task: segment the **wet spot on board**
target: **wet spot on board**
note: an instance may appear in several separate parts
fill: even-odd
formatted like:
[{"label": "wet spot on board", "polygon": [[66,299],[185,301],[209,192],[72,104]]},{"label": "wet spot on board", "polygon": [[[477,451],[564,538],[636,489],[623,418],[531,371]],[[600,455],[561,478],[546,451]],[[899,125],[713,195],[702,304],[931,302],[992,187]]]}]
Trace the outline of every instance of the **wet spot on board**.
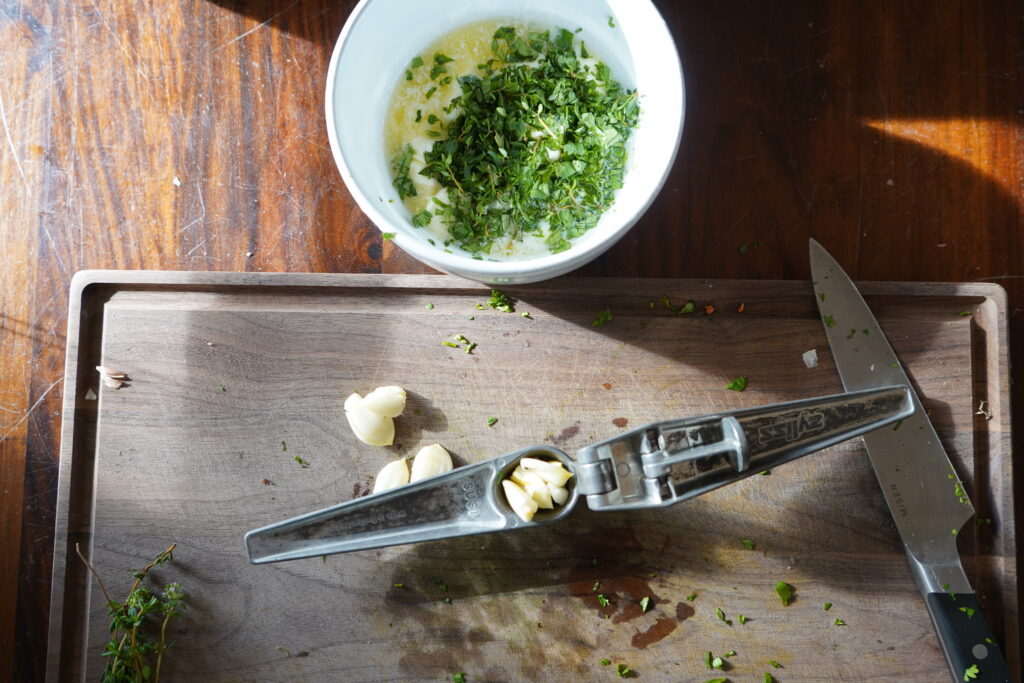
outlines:
[{"label": "wet spot on board", "polygon": [[572,425],[565,428],[556,436],[549,437],[551,442],[557,445],[561,445],[574,437],[580,432],[580,427],[577,423],[576,425]]},{"label": "wet spot on board", "polygon": [[679,621],[683,621],[694,615],[695,611],[694,607],[680,601],[676,606],[676,617]]},{"label": "wet spot on board", "polygon": [[628,424],[628,419],[624,417],[619,417],[612,420],[612,423],[617,427],[621,428],[625,428]]},{"label": "wet spot on board", "polygon": [[607,390],[611,390],[612,389],[612,385],[610,383],[606,382],[601,385]]},{"label": "wet spot on board", "polygon": [[677,620],[666,616],[660,616],[651,627],[644,631],[634,634],[631,640],[632,646],[643,650],[652,644],[662,640],[675,630],[678,625]]}]

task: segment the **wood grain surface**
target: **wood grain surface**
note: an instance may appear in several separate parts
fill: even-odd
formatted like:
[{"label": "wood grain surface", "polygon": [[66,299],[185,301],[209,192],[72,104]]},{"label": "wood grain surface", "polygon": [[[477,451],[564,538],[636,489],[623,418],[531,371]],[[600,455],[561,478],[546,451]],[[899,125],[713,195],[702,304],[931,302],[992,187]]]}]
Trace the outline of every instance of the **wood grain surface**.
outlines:
[{"label": "wood grain surface", "polygon": [[[179,680],[439,680],[465,669],[472,681],[587,680],[600,676],[602,656],[627,664],[646,680],[702,680],[704,652],[737,650],[728,671],[737,681],[761,676],[769,658],[783,661],[787,680],[941,680],[946,666],[869,463],[857,439],[669,509],[592,513],[583,505],[557,526],[266,565],[249,565],[240,540],[247,530],[367,494],[382,465],[438,441],[462,466],[536,443],[573,451],[651,421],[834,393],[841,388],[808,282],[572,279],[505,289],[531,317],[478,308],[490,288],[443,276],[105,272],[82,273],[73,286],[57,516],[49,681],[98,679],[108,620],[102,592],[74,551],[77,542],[115,594],[130,580],[127,568],[146,564],[145,555],[177,543],[175,562],[156,571],[155,582],[185,581],[190,609],[169,630],[179,652],[165,659],[165,673]],[[993,284],[876,284],[865,287],[871,305],[921,391],[941,437],[987,525],[968,525],[958,539],[967,569],[1012,669],[1017,665],[1016,567],[1006,386],[1005,303]],[[373,448],[359,442],[340,415],[349,392],[400,381],[410,395],[392,447]],[[114,391],[100,385],[97,363],[128,374],[129,385]],[[661,306],[660,297],[698,300],[700,313],[682,317]],[[797,601],[784,608],[772,588],[781,579],[797,587]],[[441,344],[459,332],[478,343],[472,354]],[[742,394],[725,389],[739,372],[750,380]],[[819,348],[819,366],[805,367],[804,347]],[[615,319],[595,328],[591,320],[606,307]],[[974,414],[981,400],[991,409],[990,421]]]},{"label": "wood grain surface", "polygon": [[[332,162],[324,130],[322,95],[329,52],[353,3],[328,0],[183,0],[171,3],[0,0],[0,361],[0,680],[39,680],[43,674],[51,566],[67,295],[71,275],[82,267],[339,272],[425,272],[421,266],[385,243],[349,197]],[[1024,49],[1021,0],[828,0],[659,2],[677,40],[686,76],[689,109],[678,161],[657,202],[625,239],[582,272],[590,275],[781,278],[807,278],[806,237],[815,236],[860,280],[998,281],[1008,290],[1016,433],[1022,433],[1024,321]]]}]

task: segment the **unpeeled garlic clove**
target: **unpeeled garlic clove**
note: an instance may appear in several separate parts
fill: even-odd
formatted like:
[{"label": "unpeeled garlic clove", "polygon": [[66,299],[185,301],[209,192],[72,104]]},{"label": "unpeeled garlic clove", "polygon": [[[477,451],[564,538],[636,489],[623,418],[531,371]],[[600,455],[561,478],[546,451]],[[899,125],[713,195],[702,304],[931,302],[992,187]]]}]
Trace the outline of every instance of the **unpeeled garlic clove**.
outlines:
[{"label": "unpeeled garlic clove", "polygon": [[393,444],[395,432],[394,423],[391,417],[383,416],[367,409],[363,404],[364,399],[357,393],[353,393],[346,400],[344,406],[346,417],[352,430],[359,439],[365,443],[376,446],[384,446]]},{"label": "unpeeled garlic clove", "polygon": [[410,478],[408,466],[405,459],[400,459],[391,462],[384,466],[378,474],[374,481],[373,493],[375,494],[407,484]]},{"label": "unpeeled garlic clove", "polygon": [[538,505],[518,484],[508,479],[506,479],[501,482],[507,500],[510,506],[517,515],[524,521],[528,522],[532,520],[538,509]]},{"label": "unpeeled garlic clove", "polygon": [[374,389],[363,398],[363,406],[367,409],[382,416],[393,418],[400,416],[404,410],[406,403],[406,392],[401,386],[383,386]]},{"label": "unpeeled garlic clove", "polygon": [[413,482],[448,472],[454,468],[450,454],[439,444],[434,444],[420,449],[412,463],[410,482]]}]

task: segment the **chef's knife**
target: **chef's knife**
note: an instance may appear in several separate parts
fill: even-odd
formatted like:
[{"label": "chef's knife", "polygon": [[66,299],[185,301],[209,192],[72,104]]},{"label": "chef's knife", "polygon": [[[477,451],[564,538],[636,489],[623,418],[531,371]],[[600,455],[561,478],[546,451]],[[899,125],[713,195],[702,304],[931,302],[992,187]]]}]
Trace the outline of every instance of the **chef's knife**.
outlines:
[{"label": "chef's knife", "polygon": [[814,291],[831,350],[845,389],[849,392],[900,384],[909,386],[916,412],[892,426],[863,435],[865,446],[902,540],[917,587],[924,598],[954,681],[990,683],[1010,681],[1008,668],[963,569],[956,545],[956,534],[975,512],[951,463],[906,374],[866,303],[848,276],[820,243],[810,240],[810,259]]}]

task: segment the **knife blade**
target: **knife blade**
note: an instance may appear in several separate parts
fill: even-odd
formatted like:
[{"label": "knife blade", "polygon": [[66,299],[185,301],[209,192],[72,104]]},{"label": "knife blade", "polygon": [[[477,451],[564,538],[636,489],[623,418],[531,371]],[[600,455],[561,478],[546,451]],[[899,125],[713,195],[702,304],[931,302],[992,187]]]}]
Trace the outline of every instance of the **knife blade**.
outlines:
[{"label": "knife blade", "polygon": [[1005,660],[982,613],[961,563],[956,544],[957,533],[974,513],[974,508],[911,382],[872,313],[852,281],[834,259],[817,241],[810,239],[810,261],[815,297],[831,350],[845,390],[852,391],[902,384],[908,386],[916,412],[891,427],[868,433],[862,437],[872,465],[906,551],[917,588],[923,596],[954,681],[998,682],[1011,680]]}]

